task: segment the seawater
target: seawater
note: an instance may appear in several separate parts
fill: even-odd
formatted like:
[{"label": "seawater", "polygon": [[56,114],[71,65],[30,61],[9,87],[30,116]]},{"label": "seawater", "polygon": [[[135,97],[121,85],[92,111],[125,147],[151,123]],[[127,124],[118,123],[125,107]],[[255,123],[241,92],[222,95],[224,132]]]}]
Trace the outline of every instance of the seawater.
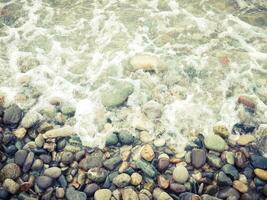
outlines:
[{"label": "seawater", "polygon": [[[267,124],[267,1],[226,0],[224,1],[212,0],[46,0],[0,0],[0,94],[6,97],[6,104],[16,103],[26,110],[36,110],[55,123],[60,125],[61,121],[72,126],[81,137],[84,144],[92,146],[103,146],[104,137],[107,132],[122,128],[138,134],[132,121],[142,114],[143,106],[151,100],[161,104],[161,116],[157,119],[145,117],[146,128],[152,137],[163,137],[179,147],[183,147],[188,139],[197,132],[210,133],[214,124],[223,123],[230,129],[236,122],[243,122],[254,125]],[[105,86],[109,79],[127,80],[134,84],[134,91],[123,106],[110,109],[105,108],[99,99],[99,89]],[[142,70],[134,71],[129,70],[129,61],[135,54],[150,54],[158,57],[165,69],[150,73]],[[256,113],[250,113],[235,103],[240,95],[249,96],[257,105]],[[53,100],[58,99],[66,109],[76,111],[73,117],[66,119],[51,104]],[[112,127],[105,125],[107,119],[112,119]]]}]

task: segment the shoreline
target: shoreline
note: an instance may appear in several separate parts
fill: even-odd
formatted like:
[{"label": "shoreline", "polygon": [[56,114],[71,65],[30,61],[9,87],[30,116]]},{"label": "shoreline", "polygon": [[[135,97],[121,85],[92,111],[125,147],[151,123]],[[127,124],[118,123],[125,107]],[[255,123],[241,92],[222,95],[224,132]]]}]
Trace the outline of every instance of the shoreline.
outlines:
[{"label": "shoreline", "polygon": [[265,199],[267,195],[267,158],[263,156],[257,145],[255,137],[249,128],[240,125],[233,130],[239,130],[241,134],[239,138],[234,139],[226,127],[219,125],[213,126],[214,134],[204,136],[200,134],[186,145],[185,152],[181,154],[170,148],[164,139],[152,139],[148,133],[143,132],[138,139],[129,132],[116,132],[108,134],[106,141],[106,145],[103,149],[84,147],[80,139],[67,128],[54,129],[52,125],[44,121],[34,120],[24,120],[25,116],[20,108],[14,104],[1,111],[1,129],[0,133],[1,147],[1,159],[0,172],[1,176],[0,193],[0,199],[23,199],[27,200],[44,199],[89,199],[102,200],[109,199],[116,200],[120,199],[125,200],[133,199],[147,200],[151,199],[162,200],[176,199],[187,200],[197,199],[207,200],[230,199]]}]

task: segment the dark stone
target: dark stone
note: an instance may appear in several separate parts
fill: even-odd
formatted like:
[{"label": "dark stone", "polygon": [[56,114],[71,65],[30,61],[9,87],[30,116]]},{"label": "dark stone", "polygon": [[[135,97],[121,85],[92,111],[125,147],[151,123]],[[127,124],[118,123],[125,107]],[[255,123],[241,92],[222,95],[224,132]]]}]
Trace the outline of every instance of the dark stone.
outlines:
[{"label": "dark stone", "polygon": [[233,188],[229,187],[227,187],[219,191],[218,196],[220,198],[225,199],[230,197],[232,198],[239,199],[240,197],[240,195],[238,191]]},{"label": "dark stone", "polygon": [[53,179],[47,176],[40,176],[36,178],[36,183],[41,189],[45,189],[52,185]]},{"label": "dark stone", "polygon": [[158,160],[157,169],[161,172],[163,172],[168,169],[170,162],[171,161],[167,158],[161,158]]},{"label": "dark stone", "polygon": [[112,133],[111,133],[107,135],[106,140],[106,146],[110,146],[115,145],[119,142],[117,135],[118,134]]},{"label": "dark stone", "polygon": [[66,179],[64,175],[60,175],[60,176],[57,180],[61,187],[66,188],[68,184]]},{"label": "dark stone", "polygon": [[133,143],[134,142],[134,138],[132,134],[130,132],[126,131],[122,131],[118,133],[118,137],[120,142],[123,144],[128,144],[128,145]]},{"label": "dark stone", "polygon": [[26,150],[20,150],[16,152],[14,160],[16,164],[20,165],[18,166],[23,166],[23,162],[24,163],[28,153]]},{"label": "dark stone", "polygon": [[191,163],[192,163],[194,167],[199,168],[201,167],[205,164],[206,160],[206,152],[204,150],[200,149],[193,149],[191,153]]},{"label": "dark stone", "polygon": [[209,185],[205,188],[204,193],[206,193],[210,195],[215,196],[215,195],[218,191],[218,187],[215,185]]},{"label": "dark stone", "polygon": [[57,151],[62,151],[65,147],[67,143],[66,139],[64,138],[60,139],[57,143]]},{"label": "dark stone", "polygon": [[249,193],[245,193],[241,195],[240,200],[253,200],[253,198]]},{"label": "dark stone", "polygon": [[245,134],[254,132],[254,131],[256,127],[254,126],[253,126],[246,124],[240,123],[238,123],[234,125],[232,131],[234,134],[238,134],[242,135],[240,134]]},{"label": "dark stone", "polygon": [[49,164],[51,162],[52,158],[50,155],[43,154],[38,157],[46,164]]},{"label": "dark stone", "polygon": [[83,150],[80,151],[75,154],[75,159],[76,161],[80,161],[85,155],[85,151]]},{"label": "dark stone", "polygon": [[35,155],[39,156],[43,154],[47,154],[48,153],[45,149],[41,148],[35,148],[31,151],[34,152]]},{"label": "dark stone", "polygon": [[235,157],[235,165],[240,168],[244,168],[248,165],[248,161],[246,157],[243,152],[236,152]]},{"label": "dark stone", "polygon": [[239,178],[239,173],[237,169],[233,166],[229,164],[227,164],[222,167],[222,171],[233,180],[238,180]]},{"label": "dark stone", "polygon": [[63,152],[61,159],[61,162],[67,165],[72,163],[74,159],[74,156],[72,152]]},{"label": "dark stone", "polygon": [[88,197],[92,197],[97,190],[100,189],[100,185],[99,187],[96,183],[91,183],[93,184],[89,184],[85,187],[84,191]]},{"label": "dark stone", "polygon": [[267,168],[267,158],[262,156],[252,155],[251,158],[251,164],[252,164],[254,168],[258,168],[266,170]]},{"label": "dark stone", "polygon": [[254,174],[252,166],[248,166],[244,169],[243,173],[247,178],[247,179],[251,180],[253,178],[253,174]]},{"label": "dark stone", "polygon": [[18,150],[15,145],[11,145],[7,147],[5,151],[6,151],[6,152],[9,156],[13,156],[17,151]]},{"label": "dark stone", "polygon": [[66,196],[67,200],[77,200],[75,199],[80,200],[86,200],[87,198],[86,194],[83,192],[78,191],[73,188],[74,187],[70,187],[68,188],[67,188],[66,192]]},{"label": "dark stone", "polygon": [[178,194],[182,193],[186,191],[186,187],[184,185],[176,183],[172,183],[171,185],[170,183],[170,190],[177,194]]},{"label": "dark stone", "polygon": [[110,188],[111,184],[112,184],[110,180],[109,176],[107,176],[103,185],[103,188]]},{"label": "dark stone", "polygon": [[21,174],[21,170],[19,166],[17,164],[13,163],[9,163],[7,164],[1,169],[0,174],[0,180],[5,181],[3,180],[8,178],[12,179],[13,179],[13,180],[18,178]]},{"label": "dark stone", "polygon": [[109,159],[104,161],[103,164],[106,168],[110,170],[114,170],[122,161],[121,157],[118,155],[119,156],[115,156]]},{"label": "dark stone", "polygon": [[232,180],[223,172],[221,170],[217,176],[217,181],[219,186],[227,186],[232,185]]},{"label": "dark stone", "polygon": [[9,192],[4,189],[5,188],[0,188],[0,199],[6,200],[10,199],[10,197]]},{"label": "dark stone", "polygon": [[18,125],[23,116],[23,111],[15,104],[12,105],[6,109],[4,115],[3,120],[4,124],[11,128],[16,128]]},{"label": "dark stone", "polygon": [[53,188],[48,188],[45,193],[46,194],[42,195],[41,200],[51,200],[51,199],[53,192]]},{"label": "dark stone", "polygon": [[142,170],[145,174],[146,175],[152,178],[154,178],[157,174],[157,172],[154,166],[153,166],[148,162],[144,161],[140,159],[139,158],[136,162],[136,166]]},{"label": "dark stone", "polygon": [[87,156],[83,159],[80,161],[79,166],[81,168],[86,171],[90,169],[91,168],[98,167],[102,167],[103,165],[103,153],[99,150],[96,151]]},{"label": "dark stone", "polygon": [[263,188],[263,193],[267,198],[267,183]]},{"label": "dark stone", "polygon": [[107,169],[106,171],[104,168],[99,168],[95,167],[97,168],[92,168],[89,170],[87,175],[89,179],[97,183],[101,183],[105,181],[105,180],[108,175]]},{"label": "dark stone", "polygon": [[32,165],[34,158],[34,153],[33,152],[29,152],[27,156],[23,165],[23,167],[22,171],[25,173],[29,171]]},{"label": "dark stone", "polygon": [[15,143],[17,139],[15,135],[9,133],[5,133],[3,136],[3,137],[2,141],[4,145],[12,144],[16,144]]},{"label": "dark stone", "polygon": [[267,181],[261,180],[260,178],[256,177],[254,178],[254,182],[257,187],[261,186],[265,186],[263,185],[267,184]]}]

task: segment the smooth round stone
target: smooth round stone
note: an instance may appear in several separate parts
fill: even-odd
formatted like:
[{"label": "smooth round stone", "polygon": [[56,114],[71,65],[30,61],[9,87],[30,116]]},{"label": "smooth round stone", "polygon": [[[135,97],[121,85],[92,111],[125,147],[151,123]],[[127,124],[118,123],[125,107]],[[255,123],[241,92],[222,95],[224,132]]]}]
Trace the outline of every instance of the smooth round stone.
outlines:
[{"label": "smooth round stone", "polygon": [[75,159],[76,161],[80,161],[85,155],[85,151],[83,150],[78,152],[75,154]]},{"label": "smooth round stone", "polygon": [[72,152],[64,152],[62,153],[61,162],[67,165],[73,162],[74,158],[74,156]]},{"label": "smooth round stone", "polygon": [[86,194],[83,192],[78,191],[73,188],[74,187],[70,187],[68,188],[67,188],[66,192],[66,196],[67,200],[77,200],[75,199],[80,200],[86,200],[87,198]]},{"label": "smooth round stone", "polygon": [[267,181],[267,170],[260,169],[256,168],[258,169],[254,169],[254,172],[256,175],[258,177],[262,180]]},{"label": "smooth round stone", "polygon": [[254,136],[250,134],[244,134],[246,135],[242,135],[238,138],[237,143],[238,144],[243,146],[255,141],[256,140],[255,136]]},{"label": "smooth round stone", "polygon": [[122,161],[121,157],[118,155],[119,156],[115,156],[111,158],[104,161],[103,164],[106,168],[110,170],[114,170]]},{"label": "smooth round stone", "polygon": [[169,158],[163,158],[165,157],[161,158],[158,160],[158,162],[157,169],[161,172],[163,172],[168,169],[170,162]]},{"label": "smooth round stone", "polygon": [[6,109],[4,114],[3,119],[4,124],[5,124],[12,127],[16,127],[18,123],[19,123],[23,116],[23,111],[16,105],[14,104],[12,105]]},{"label": "smooth round stone", "polygon": [[34,160],[34,161],[31,168],[33,169],[31,170],[39,170],[43,168],[43,164],[44,165],[42,160],[38,159]]},{"label": "smooth round stone", "polygon": [[98,167],[102,167],[103,165],[103,156],[104,156],[102,152],[101,151],[97,151],[87,156],[79,162],[79,167],[85,170],[86,171],[90,169],[91,168]]},{"label": "smooth round stone", "polygon": [[131,184],[136,186],[141,184],[142,180],[142,176],[140,174],[135,172],[135,174],[134,172],[131,176]]},{"label": "smooth round stone", "polygon": [[10,199],[9,196],[9,192],[3,188],[0,188],[0,199],[6,200]]},{"label": "smooth round stone", "polygon": [[54,179],[57,179],[61,174],[61,169],[57,167],[50,167],[52,168],[45,169],[44,174],[46,176],[48,176]]},{"label": "smooth round stone", "polygon": [[34,153],[33,152],[29,152],[27,156],[23,165],[23,172],[25,173],[29,171],[32,165],[34,158]]},{"label": "smooth round stone", "polygon": [[199,168],[203,166],[205,164],[206,160],[206,152],[204,150],[200,149],[193,149],[191,153],[191,161],[194,167]]},{"label": "smooth round stone", "polygon": [[36,178],[36,182],[38,186],[42,189],[45,189],[52,185],[53,179],[51,177],[45,176],[40,176]]},{"label": "smooth round stone", "polygon": [[240,200],[253,200],[252,194],[251,196],[249,193],[245,193],[241,195]]},{"label": "smooth round stone", "polygon": [[166,140],[164,138],[161,138],[154,140],[154,142],[153,142],[156,147],[161,147],[165,145],[166,144]]},{"label": "smooth round stone", "polygon": [[107,146],[116,145],[119,141],[118,136],[117,138],[117,134],[113,133],[111,133],[107,135],[106,138],[106,144]]},{"label": "smooth round stone", "polygon": [[93,183],[86,185],[86,186],[84,190],[84,191],[88,197],[89,197],[93,196],[96,191],[100,189],[100,186],[95,183]]},{"label": "smooth round stone", "polygon": [[107,170],[106,170],[103,168],[99,168],[95,167],[97,168],[92,168],[89,170],[87,175],[89,179],[97,183],[101,183],[104,182],[108,174]]},{"label": "smooth round stone", "polygon": [[224,138],[227,138],[229,136],[229,132],[226,126],[219,124],[217,126],[216,124],[213,128],[213,132],[218,135]]},{"label": "smooth round stone", "polygon": [[24,163],[28,153],[26,150],[18,150],[15,155],[15,160],[14,160],[16,164],[20,165],[18,166],[23,166]]},{"label": "smooth round stone", "polygon": [[148,145],[144,145],[142,148],[140,153],[142,158],[143,158],[148,161],[152,161],[155,156],[155,154],[151,145],[147,144]]},{"label": "smooth round stone", "polygon": [[186,187],[184,185],[175,183],[171,183],[170,186],[170,190],[171,190],[177,194],[178,194],[182,193],[186,191]]},{"label": "smooth round stone", "polygon": [[49,164],[51,162],[52,158],[50,155],[47,155],[43,154],[38,157],[46,164]]},{"label": "smooth round stone", "polygon": [[42,134],[39,134],[35,139],[35,143],[37,147],[42,148],[45,142],[45,139],[44,139]]},{"label": "smooth round stone", "polygon": [[219,186],[227,186],[232,185],[232,181],[224,172],[220,171],[217,176],[217,181]]},{"label": "smooth round stone", "polygon": [[163,189],[167,189],[169,187],[170,181],[162,175],[161,175],[157,177],[157,183],[159,187]]},{"label": "smooth round stone", "polygon": [[94,199],[97,200],[110,200],[112,195],[112,192],[108,189],[100,189],[96,191],[94,195]]},{"label": "smooth round stone", "polygon": [[120,132],[119,132],[118,136],[119,140],[122,144],[126,144],[128,145],[133,143],[134,142],[134,138],[132,134],[130,132],[126,131],[122,131]]},{"label": "smooth round stone", "polygon": [[234,165],[234,153],[230,152],[225,152],[225,155],[227,163],[230,163],[228,164]]},{"label": "smooth round stone", "polygon": [[227,164],[222,167],[222,171],[228,176],[232,178],[234,180],[238,180],[239,178],[239,173],[237,169],[233,166],[233,165]]},{"label": "smooth round stone", "polygon": [[206,135],[204,139],[204,143],[207,149],[216,151],[221,152],[223,152],[224,151],[226,147],[226,143],[223,138],[218,135],[214,135],[210,134],[211,135]]},{"label": "smooth round stone", "polygon": [[233,182],[233,187],[237,190],[242,193],[246,193],[248,190],[248,186],[242,182],[238,180],[237,180]]},{"label": "smooth round stone", "polygon": [[21,174],[21,170],[19,166],[17,164],[13,163],[8,163],[10,164],[7,164],[1,169],[0,174],[0,179],[4,180],[5,179],[7,178],[12,179],[17,179]]},{"label": "smooth round stone", "polygon": [[123,174],[120,174],[114,178],[113,179],[112,181],[114,185],[115,185],[120,188],[122,188],[128,186],[131,180],[131,177],[127,174],[125,173],[121,173]]},{"label": "smooth round stone", "polygon": [[162,200],[171,200],[173,199],[170,195],[159,188],[155,188],[153,191],[153,199]]},{"label": "smooth round stone", "polygon": [[122,195],[122,199],[124,200],[128,200],[126,199],[131,200],[139,200],[139,198],[136,192],[131,188],[124,188],[126,189],[122,189],[121,193]]},{"label": "smooth round stone", "polygon": [[5,180],[3,184],[3,188],[7,190],[8,192],[12,194],[16,194],[18,191],[20,186],[18,186],[20,185],[13,180],[8,178],[6,179]]},{"label": "smooth round stone", "polygon": [[56,192],[55,193],[56,197],[60,199],[64,198],[65,194],[65,192],[64,188],[56,188]]},{"label": "smooth round stone", "polygon": [[245,168],[247,166],[248,162],[246,157],[243,152],[236,152],[235,157],[235,165],[240,168]]},{"label": "smooth round stone", "polygon": [[188,180],[189,176],[188,170],[183,166],[181,165],[176,167],[175,168],[173,172],[173,177],[176,182],[180,183],[184,183]]},{"label": "smooth round stone", "polygon": [[145,131],[141,131],[139,136],[140,140],[144,143],[151,143],[153,139],[153,138],[149,132]]},{"label": "smooth round stone", "polygon": [[251,158],[251,162],[254,168],[258,168],[267,170],[267,158],[262,156],[254,155],[252,155]]},{"label": "smooth round stone", "polygon": [[14,131],[14,135],[19,139],[21,139],[25,137],[26,133],[27,132],[25,128],[19,128]]},{"label": "smooth round stone", "polygon": [[238,191],[233,188],[229,187],[227,187],[219,191],[218,196],[218,198],[227,199],[228,197],[238,199],[240,198],[240,195]]},{"label": "smooth round stone", "polygon": [[17,151],[18,150],[15,145],[11,145],[6,148],[8,149],[5,149],[5,151],[9,156],[13,156]]}]

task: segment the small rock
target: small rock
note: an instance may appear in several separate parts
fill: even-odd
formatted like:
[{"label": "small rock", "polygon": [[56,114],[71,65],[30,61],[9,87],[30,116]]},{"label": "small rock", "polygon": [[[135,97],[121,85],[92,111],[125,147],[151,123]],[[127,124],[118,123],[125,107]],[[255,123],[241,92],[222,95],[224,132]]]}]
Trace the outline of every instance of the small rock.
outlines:
[{"label": "small rock", "polygon": [[118,170],[120,174],[121,173],[126,172],[126,171],[129,167],[129,163],[127,162],[122,162],[122,163],[119,168]]},{"label": "small rock", "polygon": [[74,156],[72,152],[68,152],[64,151],[62,154],[61,161],[63,163],[66,165],[68,165],[72,163],[74,159]]},{"label": "small rock", "polygon": [[29,171],[32,165],[34,158],[34,153],[33,152],[29,152],[27,156],[23,165],[23,167],[22,171],[25,173]]},{"label": "small rock", "polygon": [[239,173],[237,169],[233,166],[229,164],[227,164],[222,167],[222,171],[228,176],[229,176],[234,180],[238,180],[239,178]]},{"label": "small rock", "polygon": [[248,194],[249,193],[245,193],[241,195],[240,200],[253,200],[253,199],[252,195]]},{"label": "small rock", "polygon": [[39,134],[35,139],[35,143],[37,147],[42,148],[45,142],[45,139],[44,139],[42,134]]},{"label": "small rock", "polygon": [[189,176],[189,174],[187,170],[184,166],[180,165],[176,167],[173,172],[173,177],[176,182],[180,183],[184,183],[188,180]]},{"label": "small rock", "polygon": [[226,147],[226,143],[220,136],[216,135],[215,135],[209,134],[211,135],[206,135],[204,139],[205,146],[210,150],[212,150],[220,152],[224,151],[224,150]]},{"label": "small rock", "polygon": [[211,196],[207,194],[204,194],[201,196],[202,200],[222,200],[216,197],[212,196]]},{"label": "small rock", "polygon": [[229,187],[227,187],[225,188],[220,191],[219,190],[218,197],[219,198],[226,199],[230,197],[231,198],[235,199],[239,199],[240,197],[240,195],[238,191],[233,188]]},{"label": "small rock", "polygon": [[176,183],[172,183],[170,184],[170,188],[174,193],[178,194],[182,193],[186,191],[186,187],[184,185]]},{"label": "small rock", "polygon": [[194,167],[199,168],[203,166],[205,164],[206,160],[206,152],[204,150],[198,149],[193,149],[191,153],[191,161]]},{"label": "small rock", "polygon": [[140,159],[136,161],[136,166],[142,170],[145,174],[152,178],[154,178],[156,176],[156,172],[157,173],[155,168],[149,163]]},{"label": "small rock", "polygon": [[81,168],[86,171],[90,169],[91,168],[98,167],[102,167],[103,163],[102,164],[103,160],[103,153],[100,151],[96,151],[87,156],[83,159],[80,161],[79,166]]},{"label": "small rock", "polygon": [[163,138],[158,138],[160,139],[156,139],[154,142],[154,145],[157,147],[161,147],[165,145],[166,144],[166,140]]},{"label": "small rock", "polygon": [[160,158],[158,161],[157,169],[161,172],[163,172],[168,169],[170,162],[169,158]]},{"label": "small rock", "polygon": [[256,105],[252,100],[247,97],[243,96],[240,96],[238,99],[238,103],[241,104],[242,104],[248,108],[252,110],[255,110],[256,106]]},{"label": "small rock", "polygon": [[142,148],[140,153],[142,158],[143,158],[148,161],[152,161],[155,156],[153,149],[151,145],[147,144],[146,146],[145,144]]},{"label": "small rock", "polygon": [[84,191],[88,197],[89,197],[93,196],[96,191],[100,189],[100,185],[99,187],[96,183],[93,183],[89,184],[85,187]]},{"label": "small rock", "polygon": [[164,177],[165,176],[160,175],[159,177],[158,175],[157,182],[159,187],[163,189],[167,189],[168,188],[170,183],[169,180]]},{"label": "small rock", "polygon": [[52,158],[50,155],[47,155],[43,154],[38,157],[46,164],[49,164],[51,162]]},{"label": "small rock", "polygon": [[46,176],[48,176],[54,179],[57,179],[61,174],[61,169],[57,167],[50,167],[52,168],[45,169],[44,174]]},{"label": "small rock", "polygon": [[0,199],[7,200],[11,199],[9,198],[10,194],[8,191],[1,187],[0,188]]},{"label": "small rock", "polygon": [[42,160],[38,159],[34,160],[34,161],[31,168],[33,169],[31,170],[39,170],[43,168],[43,164],[44,165]]},{"label": "small rock", "polygon": [[240,181],[239,180],[235,180],[233,183],[233,187],[237,190],[242,193],[246,193],[248,190],[248,186]]},{"label": "small rock", "polygon": [[256,168],[258,169],[254,169],[254,172],[256,175],[258,177],[262,180],[267,181],[267,171],[262,169]]},{"label": "small rock", "polygon": [[124,190],[123,188],[121,192],[122,196],[122,200],[139,200],[139,198],[136,192],[131,188],[125,188]]},{"label": "small rock", "polygon": [[242,145],[243,145],[243,146],[255,141],[256,139],[253,135],[249,134],[247,134],[239,136],[238,141],[237,139],[237,144]]},{"label": "small rock", "polygon": [[144,54],[141,55],[140,53],[140,55],[136,55],[130,59],[130,63],[133,69],[133,71],[140,70],[138,69],[143,69],[145,71],[152,71],[150,70],[156,71],[158,70],[160,66],[160,62],[158,58],[154,55]]},{"label": "small rock", "polygon": [[234,153],[232,152],[226,152],[225,155],[227,163],[230,163],[228,164],[234,165]]},{"label": "small rock", "polygon": [[229,135],[229,131],[226,126],[222,125],[218,124],[220,125],[216,125],[213,127],[213,131],[215,135],[216,134],[224,138],[227,138]]},{"label": "small rock", "polygon": [[142,176],[138,173],[134,172],[131,176],[131,184],[137,186],[141,184],[142,180]]},{"label": "small rock", "polygon": [[15,155],[15,160],[14,160],[16,164],[20,165],[18,166],[23,166],[23,162],[24,163],[28,153],[26,150],[18,150]]},{"label": "small rock", "polygon": [[14,131],[14,135],[19,139],[21,139],[25,137],[26,133],[27,132],[25,128],[19,128]]},{"label": "small rock", "polygon": [[41,113],[40,115],[38,112],[34,111],[30,111],[26,113],[21,122],[21,126],[27,129],[28,129],[37,125],[42,119]]},{"label": "small rock", "polygon": [[53,179],[47,176],[40,176],[36,178],[36,183],[41,189],[45,189],[49,187],[49,185],[50,187],[53,181]]},{"label": "small rock", "polygon": [[43,134],[43,136],[45,139],[50,138],[65,137],[70,136],[74,134],[74,132],[73,128],[72,128],[69,126],[65,126],[65,127],[54,129],[48,131]]},{"label": "small rock", "polygon": [[207,157],[208,163],[212,166],[217,168],[221,168],[223,164],[221,159],[217,156],[213,154],[208,154]]},{"label": "small rock", "polygon": [[254,155],[252,155],[251,158],[251,162],[254,168],[258,168],[262,169],[267,170],[267,158],[262,156]]},{"label": "small rock", "polygon": [[67,188],[66,192],[66,196],[67,200],[77,200],[75,199],[80,200],[86,200],[87,198],[86,194],[83,192],[78,191],[73,188],[74,187],[70,187],[68,188]]},{"label": "small rock", "polygon": [[113,184],[120,188],[127,187],[125,186],[129,185],[130,181],[131,181],[131,177],[127,174],[125,173],[121,173],[123,174],[120,174],[114,178],[113,179]]},{"label": "small rock", "polygon": [[19,166],[17,164],[13,163],[8,163],[10,164],[7,164],[1,169],[0,174],[0,179],[3,180],[8,178],[10,179],[14,179],[14,180],[18,178],[21,174],[21,170]]},{"label": "small rock", "polygon": [[17,127],[18,124],[23,116],[23,111],[16,105],[14,104],[12,105],[6,109],[4,115],[3,120],[4,124],[13,128]]},{"label": "small rock", "polygon": [[55,193],[56,197],[60,199],[64,198],[65,194],[65,192],[64,188],[56,188],[56,192]]},{"label": "small rock", "polygon": [[107,170],[104,170],[106,169],[95,167],[97,168],[92,168],[88,171],[88,175],[87,173],[89,179],[97,183],[101,183],[104,182],[108,174]]},{"label": "small rock", "polygon": [[118,135],[119,139],[119,141],[123,144],[124,144],[128,145],[133,143],[134,139],[133,135],[129,132],[127,131],[120,131]]},{"label": "small rock", "polygon": [[159,188],[155,188],[153,191],[153,198],[156,200],[173,200],[173,199],[170,195]]},{"label": "small rock", "polygon": [[245,168],[247,166],[248,162],[246,157],[243,152],[236,152],[235,157],[235,165],[240,168]]},{"label": "small rock", "polygon": [[232,180],[223,172],[221,170],[217,176],[217,181],[219,186],[227,186],[232,185]]},{"label": "small rock", "polygon": [[111,199],[112,193],[109,189],[101,189],[97,190],[94,194],[94,199],[97,200],[109,200]]},{"label": "small rock", "polygon": [[267,196],[267,183],[263,188],[263,193],[265,196],[266,198]]},{"label": "small rock", "polygon": [[151,143],[153,139],[153,137],[149,132],[145,131],[141,131],[139,136],[141,141],[143,142],[141,143]]},{"label": "small rock", "polygon": [[106,145],[109,146],[116,145],[119,141],[117,135],[115,133],[111,133],[107,135],[106,138]]},{"label": "small rock", "polygon": [[123,160],[119,157],[121,156],[115,156],[109,159],[104,161],[103,164],[106,168],[110,170],[114,170],[122,161]]},{"label": "small rock", "polygon": [[8,192],[12,194],[16,194],[19,190],[20,187],[19,184],[14,181],[14,180],[8,178],[6,179],[5,180],[3,184],[3,188],[7,190]]}]

